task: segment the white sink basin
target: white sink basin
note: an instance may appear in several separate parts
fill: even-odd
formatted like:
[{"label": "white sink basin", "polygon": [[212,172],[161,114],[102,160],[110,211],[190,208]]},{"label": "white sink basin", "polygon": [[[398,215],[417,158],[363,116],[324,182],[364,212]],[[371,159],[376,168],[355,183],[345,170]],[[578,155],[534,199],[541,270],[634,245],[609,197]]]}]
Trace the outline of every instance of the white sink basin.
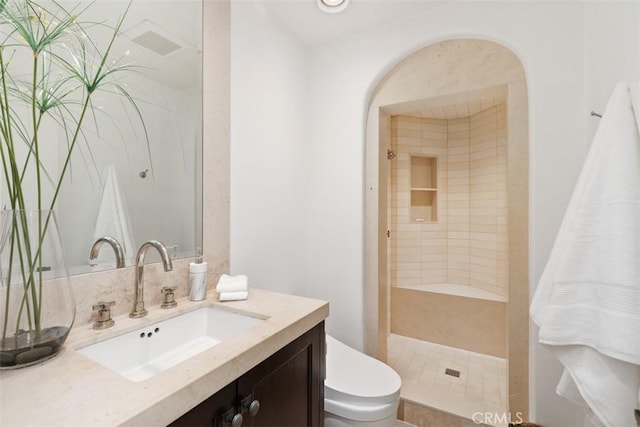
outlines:
[{"label": "white sink basin", "polygon": [[256,318],[211,307],[203,307],[122,335],[79,349],[78,352],[133,381],[142,381],[224,341],[253,326],[262,323],[262,319]]}]

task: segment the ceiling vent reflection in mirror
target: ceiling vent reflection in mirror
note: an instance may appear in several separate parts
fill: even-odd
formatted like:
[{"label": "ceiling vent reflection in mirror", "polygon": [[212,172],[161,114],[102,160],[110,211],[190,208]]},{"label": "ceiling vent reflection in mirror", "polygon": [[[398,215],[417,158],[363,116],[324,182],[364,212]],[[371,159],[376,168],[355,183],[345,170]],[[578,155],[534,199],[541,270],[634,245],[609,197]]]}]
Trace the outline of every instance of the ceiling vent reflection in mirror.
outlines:
[{"label": "ceiling vent reflection in mirror", "polygon": [[187,44],[163,30],[157,25],[147,20],[145,20],[127,32],[127,36],[135,43],[161,56],[166,56],[186,48]]}]

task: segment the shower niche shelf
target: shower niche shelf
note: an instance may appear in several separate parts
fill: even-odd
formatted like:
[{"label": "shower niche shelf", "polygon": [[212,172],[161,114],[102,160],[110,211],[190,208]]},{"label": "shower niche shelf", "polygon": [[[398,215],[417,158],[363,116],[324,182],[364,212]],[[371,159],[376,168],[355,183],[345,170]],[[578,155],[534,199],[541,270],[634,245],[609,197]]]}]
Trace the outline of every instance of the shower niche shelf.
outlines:
[{"label": "shower niche shelf", "polygon": [[411,222],[437,222],[437,158],[420,155],[410,155],[410,218]]}]

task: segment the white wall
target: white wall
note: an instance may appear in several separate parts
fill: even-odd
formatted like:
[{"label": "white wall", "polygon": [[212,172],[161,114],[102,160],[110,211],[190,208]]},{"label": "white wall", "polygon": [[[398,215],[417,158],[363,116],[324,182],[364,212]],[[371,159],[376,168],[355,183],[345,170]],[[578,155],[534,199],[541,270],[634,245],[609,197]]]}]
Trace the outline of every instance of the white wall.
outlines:
[{"label": "white wall", "polygon": [[251,286],[301,295],[309,294],[303,262],[307,201],[313,191],[307,184],[308,140],[306,114],[308,102],[306,82],[306,51],[300,43],[292,39],[274,24],[256,2],[232,2],[231,43],[231,188],[231,231],[230,254],[232,274],[248,274]]},{"label": "white wall", "polygon": [[[597,1],[585,3],[585,63],[586,79],[585,84],[586,104],[585,108],[588,113],[592,110],[598,113],[602,113],[617,81],[631,81],[640,79],[640,3],[628,1],[624,2],[613,2]],[[589,122],[589,144],[600,120],[594,117]]]},{"label": "white wall", "polygon": [[[377,191],[364,188],[364,134],[365,114],[371,90],[391,67],[410,53],[426,45],[449,38],[476,37],[499,42],[519,55],[527,75],[530,109],[530,283],[535,287],[545,264],[592,135],[591,109],[601,110],[616,79],[637,79],[640,73],[638,45],[639,5],[634,2],[617,3],[605,2],[456,2],[351,37],[312,48],[305,63],[304,52],[291,40],[283,36],[257,12],[256,4],[234,3],[232,43],[232,226],[231,261],[234,272],[247,271],[260,278],[260,285],[274,289],[284,289],[283,281],[294,276],[298,282],[294,292],[326,299],[332,303],[328,331],[357,348],[363,348],[364,191]],[[535,329],[531,339],[531,418],[547,427],[580,425],[582,415],[576,407],[555,396],[555,386],[559,377],[559,365],[535,340]],[[308,97],[292,88],[305,89],[294,67],[308,69]],[[275,142],[292,152],[281,156],[269,150]],[[303,108],[308,108],[307,129],[297,127],[304,123]],[[274,201],[266,196],[278,188]],[[308,191],[296,192],[302,182]],[[289,232],[292,223],[301,233]],[[267,138],[267,130],[275,133]]]}]

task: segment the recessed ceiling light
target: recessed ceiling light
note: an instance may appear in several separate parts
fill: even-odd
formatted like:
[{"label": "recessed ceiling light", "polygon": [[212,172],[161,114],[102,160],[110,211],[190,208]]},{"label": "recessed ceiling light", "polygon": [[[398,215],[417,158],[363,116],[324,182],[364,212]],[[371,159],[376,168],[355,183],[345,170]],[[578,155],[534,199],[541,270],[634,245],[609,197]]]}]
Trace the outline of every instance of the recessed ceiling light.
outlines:
[{"label": "recessed ceiling light", "polygon": [[318,7],[325,12],[331,13],[335,13],[345,10],[349,3],[349,0],[317,0]]}]

